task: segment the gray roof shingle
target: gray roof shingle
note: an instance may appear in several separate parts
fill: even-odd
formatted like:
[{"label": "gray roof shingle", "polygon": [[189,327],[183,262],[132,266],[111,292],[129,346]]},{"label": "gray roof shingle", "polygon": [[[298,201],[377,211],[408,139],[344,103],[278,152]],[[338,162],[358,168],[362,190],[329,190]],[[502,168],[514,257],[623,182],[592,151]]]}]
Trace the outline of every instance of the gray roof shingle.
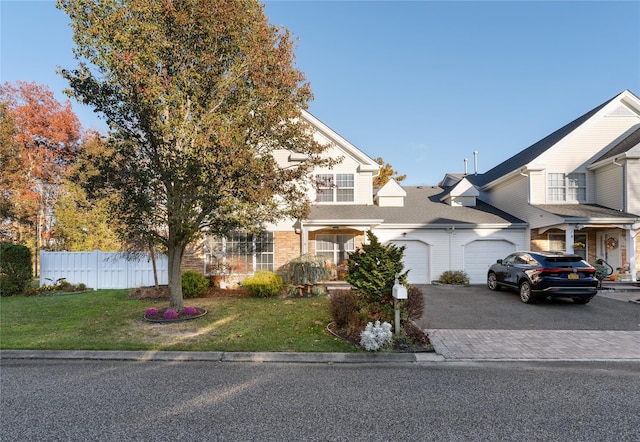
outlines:
[{"label": "gray roof shingle", "polygon": [[532,206],[547,212],[569,219],[569,218],[590,219],[602,219],[617,220],[638,218],[638,215],[620,211],[595,204],[541,204]]},{"label": "gray roof shingle", "polygon": [[467,225],[471,228],[478,225],[487,224],[514,224],[524,226],[525,222],[479,200],[475,207],[454,207],[440,201],[445,192],[441,187],[419,186],[402,186],[407,193],[403,207],[381,207],[374,205],[313,205],[308,219],[333,221],[337,223],[348,220],[383,220],[384,224],[405,224],[439,226],[451,225],[462,226]]}]

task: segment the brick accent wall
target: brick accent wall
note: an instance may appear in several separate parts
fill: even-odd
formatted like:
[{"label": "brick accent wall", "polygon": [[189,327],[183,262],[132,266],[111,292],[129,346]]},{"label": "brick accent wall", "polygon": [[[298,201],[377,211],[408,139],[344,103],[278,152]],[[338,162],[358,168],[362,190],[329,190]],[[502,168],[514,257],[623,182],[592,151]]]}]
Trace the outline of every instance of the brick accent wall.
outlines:
[{"label": "brick accent wall", "polygon": [[301,254],[301,235],[297,234],[293,231],[288,231],[284,232],[274,232],[274,270],[278,269],[291,260],[300,256]]},{"label": "brick accent wall", "polygon": [[[558,234],[565,235],[564,231],[560,229],[551,229],[539,235],[534,228],[531,233],[531,250],[536,251],[548,251],[548,234]],[[578,233],[587,233],[587,261],[593,263],[597,258],[597,237],[598,229],[592,229],[586,228]],[[620,230],[621,236],[619,247],[620,247],[622,258],[623,263],[628,262],[626,244],[626,231]],[[636,245],[640,245],[638,239],[636,239]],[[640,253],[636,247],[636,254]]]},{"label": "brick accent wall", "polygon": [[204,274],[204,262],[203,245],[201,241],[197,241],[197,242],[188,246],[184,252],[182,261],[181,266],[181,271],[184,272],[187,270],[195,271],[199,273]]}]

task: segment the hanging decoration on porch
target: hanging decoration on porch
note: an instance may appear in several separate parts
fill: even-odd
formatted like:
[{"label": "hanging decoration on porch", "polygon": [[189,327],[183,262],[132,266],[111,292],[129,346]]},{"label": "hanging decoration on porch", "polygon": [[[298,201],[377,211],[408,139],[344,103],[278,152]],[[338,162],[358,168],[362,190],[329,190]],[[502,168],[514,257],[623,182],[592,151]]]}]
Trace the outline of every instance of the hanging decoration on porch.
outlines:
[{"label": "hanging decoration on porch", "polygon": [[610,237],[606,239],[606,245],[607,249],[614,249],[618,247],[618,243],[617,239],[613,237]]}]

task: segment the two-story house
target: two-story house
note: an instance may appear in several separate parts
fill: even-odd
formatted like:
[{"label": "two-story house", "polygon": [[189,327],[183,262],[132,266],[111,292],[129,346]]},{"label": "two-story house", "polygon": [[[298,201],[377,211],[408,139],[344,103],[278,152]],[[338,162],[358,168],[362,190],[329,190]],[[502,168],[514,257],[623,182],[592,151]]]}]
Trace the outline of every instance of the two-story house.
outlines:
[{"label": "two-story house", "polygon": [[534,144],[501,163],[485,173],[467,177],[479,191],[479,199],[526,222],[529,226],[527,242],[533,250],[558,251],[580,254],[592,263],[599,258],[604,260],[625,279],[636,280],[640,250],[640,134],[640,98],[626,90]]},{"label": "two-story house", "polygon": [[[410,270],[408,280],[412,283],[429,283],[446,270],[465,270],[473,283],[483,283],[486,277],[486,270],[491,263],[528,244],[527,227],[525,222],[478,199],[479,192],[466,178],[445,187],[431,186],[401,186],[392,180],[379,189],[373,187],[373,178],[378,175],[380,165],[308,112],[303,112],[303,118],[314,127],[316,140],[329,146],[325,154],[333,158],[341,158],[340,163],[329,169],[318,169],[313,172],[318,186],[308,190],[312,206],[309,218],[300,220],[283,220],[275,225],[269,225],[262,234],[237,233],[227,238],[207,238],[201,250],[196,250],[184,260],[188,267],[219,274],[221,267],[237,281],[259,269],[276,271],[290,260],[304,254],[323,255],[334,268],[336,278],[342,277],[340,269],[351,253],[366,240],[366,232],[371,231],[384,243],[392,243],[405,247],[405,268]],[[282,166],[287,167],[301,160],[294,154],[283,151],[278,158]],[[201,259],[203,250],[205,258],[204,268]]]}]

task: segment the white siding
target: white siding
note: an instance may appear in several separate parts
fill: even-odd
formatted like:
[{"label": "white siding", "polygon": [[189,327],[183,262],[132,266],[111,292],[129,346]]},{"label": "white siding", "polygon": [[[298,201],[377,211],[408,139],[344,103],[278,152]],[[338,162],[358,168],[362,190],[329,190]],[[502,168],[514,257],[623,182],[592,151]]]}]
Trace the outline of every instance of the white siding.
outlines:
[{"label": "white siding", "polygon": [[617,210],[623,210],[622,203],[623,205],[623,168],[613,164],[599,169],[594,173],[595,187],[595,203]]},{"label": "white siding", "polygon": [[640,159],[632,159],[627,161],[627,206],[626,211],[640,216]]},{"label": "white siding", "polygon": [[600,117],[586,123],[563,139],[536,159],[536,163],[546,164],[547,172],[573,172],[585,167],[594,158],[605,152],[614,141],[623,137],[626,132],[640,121],[638,117]]}]

